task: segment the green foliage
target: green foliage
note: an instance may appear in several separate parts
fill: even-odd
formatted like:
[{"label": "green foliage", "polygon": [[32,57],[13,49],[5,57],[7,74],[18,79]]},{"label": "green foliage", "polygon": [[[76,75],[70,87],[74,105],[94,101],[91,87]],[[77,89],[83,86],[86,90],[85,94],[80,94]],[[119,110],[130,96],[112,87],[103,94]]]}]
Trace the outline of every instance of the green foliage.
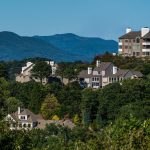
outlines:
[{"label": "green foliage", "polygon": [[89,123],[94,121],[96,119],[96,115],[98,110],[99,103],[98,96],[98,92],[93,90],[94,89],[85,89],[84,91],[83,89],[82,96],[82,104],[81,102],[82,115],[84,119],[83,120],[83,124],[89,124]]},{"label": "green foliage", "polygon": [[6,100],[9,96],[10,98],[9,84],[4,78],[0,78],[0,119],[6,115],[7,109],[6,104]]},{"label": "green foliage", "polygon": [[42,104],[41,109],[42,116],[46,119],[51,119],[53,115],[58,114],[60,108],[60,104],[58,102],[57,98],[52,94],[53,95],[50,94],[49,93]]},{"label": "green foliage", "polygon": [[48,78],[50,75],[52,71],[51,68],[52,67],[45,62],[43,61],[37,61],[33,67],[32,72],[32,76],[35,77],[39,78],[42,84],[42,80],[45,78]]},{"label": "green foliage", "polygon": [[[51,119],[55,114],[63,118],[66,116],[74,119],[73,120],[76,125],[72,130],[62,126],[53,124],[49,125],[44,129],[34,129],[31,131],[10,131],[8,128],[6,123],[0,121],[0,149],[28,149],[39,150],[43,149],[66,150],[78,149],[79,150],[103,150],[107,149],[114,150],[118,149],[127,150],[133,149],[134,150],[141,150],[150,149],[150,107],[150,80],[146,78],[138,80],[125,80],[121,83],[116,83],[110,84],[101,89],[96,90],[90,89],[82,89],[78,83],[79,82],[72,82],[64,86],[57,83],[48,84],[44,86],[40,83],[33,82],[23,83],[19,83],[12,81],[7,81],[3,78],[0,78],[0,120],[3,120],[8,113],[16,110],[18,106],[22,105],[35,113],[40,113],[40,110],[46,119]],[[123,58],[119,56],[113,56],[109,54],[102,56],[102,61],[112,61],[120,67],[123,68],[130,68],[137,70],[141,70],[145,75],[149,75],[149,60],[144,60],[133,58]],[[74,63],[61,63],[62,67],[59,74],[60,76],[65,77],[68,75],[71,81],[75,76],[74,71],[78,72],[79,70],[87,65],[80,62]],[[11,68],[11,64],[9,67],[7,63],[7,67]]]},{"label": "green foliage", "polygon": [[22,106],[22,102],[17,99],[14,97],[8,97],[10,98],[6,99],[6,103],[5,101],[6,105],[8,111],[6,112],[11,113],[17,111],[17,108]]},{"label": "green foliage", "polygon": [[0,63],[0,78],[2,78],[2,77],[6,79],[8,78],[8,74],[6,66],[4,63]]},{"label": "green foliage", "polygon": [[78,115],[79,114],[76,114],[73,119],[73,122],[77,125],[79,125],[80,121],[80,119]]},{"label": "green foliage", "polygon": [[81,102],[81,88],[78,83],[72,82],[74,83],[71,83],[63,87],[59,93],[58,100],[61,105],[60,115],[63,117],[67,114],[69,114],[71,118],[75,115],[73,114],[78,114],[80,113],[80,109],[79,106]]},{"label": "green foliage", "polygon": [[130,116],[129,119],[121,119],[117,120],[115,124],[113,125],[108,126],[104,131],[104,137],[103,141],[105,142],[103,144],[107,150],[107,148],[115,149],[119,149],[130,150],[130,149],[137,150],[142,150],[149,149],[150,147],[150,139],[149,135],[150,131],[150,120],[146,120],[143,122],[138,121],[137,119],[132,116]]}]

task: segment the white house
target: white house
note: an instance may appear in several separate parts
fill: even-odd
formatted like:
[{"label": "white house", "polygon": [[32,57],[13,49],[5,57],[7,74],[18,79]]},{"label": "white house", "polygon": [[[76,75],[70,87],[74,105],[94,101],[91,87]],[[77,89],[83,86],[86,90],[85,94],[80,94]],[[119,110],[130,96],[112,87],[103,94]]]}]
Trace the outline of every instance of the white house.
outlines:
[{"label": "white house", "polygon": [[[31,71],[32,71],[34,65],[36,65],[31,62],[27,62],[26,65],[27,66],[23,66],[21,72],[21,73],[16,76],[16,81],[18,82],[25,83],[23,82],[28,82],[32,80],[37,81],[35,82],[40,82],[39,78],[32,77]],[[54,61],[46,61],[47,64],[51,66],[52,70],[52,74],[50,75],[54,76],[56,72],[57,68],[57,63],[56,65]],[[46,84],[48,81],[47,77],[46,79],[45,77],[42,81],[42,84]]]},{"label": "white house", "polygon": [[6,116],[5,120],[9,122],[10,128],[12,130],[27,129],[31,129],[36,127],[38,123],[38,116],[31,112],[30,110],[26,109],[21,109],[21,107],[18,107],[18,110],[16,112],[9,114]]}]

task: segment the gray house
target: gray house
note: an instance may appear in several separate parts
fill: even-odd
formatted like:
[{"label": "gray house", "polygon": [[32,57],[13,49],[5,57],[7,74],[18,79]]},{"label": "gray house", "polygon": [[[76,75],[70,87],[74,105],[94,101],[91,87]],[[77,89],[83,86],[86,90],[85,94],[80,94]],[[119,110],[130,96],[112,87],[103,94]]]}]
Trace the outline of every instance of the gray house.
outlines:
[{"label": "gray house", "polygon": [[123,79],[132,78],[130,79],[137,78],[142,78],[143,76],[143,74],[141,72],[128,70],[122,70],[116,67],[113,63],[109,62],[100,62],[99,60],[97,61],[96,62],[96,67],[94,68],[88,67],[88,69],[86,70],[82,70],[79,74],[78,76],[80,84],[86,87],[97,88],[102,88],[107,85],[114,82],[122,81]]}]

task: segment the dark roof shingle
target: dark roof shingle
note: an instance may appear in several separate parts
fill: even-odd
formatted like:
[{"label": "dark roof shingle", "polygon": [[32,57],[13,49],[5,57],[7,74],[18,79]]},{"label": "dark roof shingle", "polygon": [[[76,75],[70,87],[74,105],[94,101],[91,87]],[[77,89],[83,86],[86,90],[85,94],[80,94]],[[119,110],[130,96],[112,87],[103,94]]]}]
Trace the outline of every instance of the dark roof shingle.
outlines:
[{"label": "dark roof shingle", "polygon": [[146,34],[143,38],[144,39],[150,39],[150,32]]},{"label": "dark roof shingle", "polygon": [[141,31],[132,31],[128,33],[123,35],[124,36],[119,37],[119,39],[135,39],[137,37],[141,37]]}]

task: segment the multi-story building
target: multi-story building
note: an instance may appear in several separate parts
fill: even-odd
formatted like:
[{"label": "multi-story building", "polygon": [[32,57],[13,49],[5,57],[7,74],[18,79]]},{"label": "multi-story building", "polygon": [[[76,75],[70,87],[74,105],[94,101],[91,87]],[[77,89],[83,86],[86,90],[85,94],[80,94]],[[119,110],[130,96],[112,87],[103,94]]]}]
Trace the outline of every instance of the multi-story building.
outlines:
[{"label": "multi-story building", "polygon": [[118,82],[119,82],[125,79],[132,78],[130,79],[137,78],[142,78],[143,76],[143,74],[141,72],[129,70],[123,70],[116,67],[113,63],[109,62],[103,62],[97,61],[96,63],[96,67],[94,68],[90,67],[89,66],[87,70],[82,70],[79,74],[78,76],[79,80],[81,86],[95,88],[102,88],[107,85],[111,83]]},{"label": "multi-story building", "polygon": [[143,57],[150,56],[150,29],[148,27],[144,27],[143,29],[142,27],[140,31],[132,31],[131,28],[127,28],[126,30],[126,34],[122,35],[124,36],[119,37],[119,41],[118,45],[119,45],[118,53],[124,56],[128,56]]},{"label": "multi-story building", "polygon": [[[35,82],[40,82],[40,79],[35,77],[32,77],[32,73],[31,72],[33,68],[34,65],[36,65],[31,62],[27,62],[26,65],[27,66],[22,67],[21,73],[16,76],[16,81],[18,82],[25,83],[23,82],[28,82],[32,80],[37,81]],[[47,64],[51,66],[52,70],[52,76],[55,75],[57,67],[57,64],[54,63],[54,61],[46,61]],[[48,81],[47,77],[46,79],[45,77],[42,81],[43,84],[46,84]]]}]

